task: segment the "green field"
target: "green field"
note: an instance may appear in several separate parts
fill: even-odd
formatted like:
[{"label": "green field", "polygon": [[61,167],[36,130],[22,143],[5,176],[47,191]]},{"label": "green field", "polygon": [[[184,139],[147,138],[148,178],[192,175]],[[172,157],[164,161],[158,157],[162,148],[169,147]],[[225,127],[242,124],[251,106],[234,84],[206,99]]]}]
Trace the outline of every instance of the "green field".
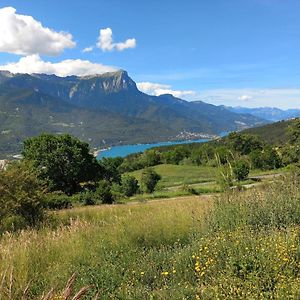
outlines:
[{"label": "green field", "polygon": [[[153,168],[162,178],[157,187],[155,192],[151,194],[142,194],[123,200],[124,202],[133,201],[142,201],[160,198],[171,198],[191,195],[191,192],[186,188],[191,188],[198,194],[212,194],[221,192],[221,188],[217,182],[218,178],[218,168],[206,166],[182,165],[161,164],[153,167]],[[265,171],[259,170],[252,170],[249,175],[249,177],[263,176],[260,179],[260,183],[269,182],[273,180],[272,176],[269,177],[269,175],[279,174],[288,172],[285,168],[278,170],[269,170]],[[135,176],[140,181],[143,170],[137,170],[128,174]],[[255,184],[256,181],[249,179],[238,183],[238,185],[244,185]]]},{"label": "green field", "polygon": [[[217,169],[213,167],[204,166],[198,167],[200,166],[186,165],[179,165],[163,164],[152,167],[156,172],[162,176],[162,181],[161,179],[160,185],[164,187],[169,187],[178,186],[184,184],[202,183],[207,182],[215,181]],[[138,170],[131,173],[133,175],[139,180],[141,178],[142,170]]]},{"label": "green field", "polygon": [[51,299],[63,299],[61,295],[67,281],[73,273],[77,273],[74,292],[85,286],[89,286],[89,292],[86,299],[93,299],[97,291],[100,299],[299,299],[300,267],[300,197],[299,182],[297,178],[291,178],[258,190],[253,189],[243,192],[234,191],[214,197],[192,196],[171,200],[163,200],[140,204],[115,205],[75,208],[54,213],[47,226],[38,230],[25,230],[17,234],[4,234],[1,239],[0,256],[0,299],[39,299],[54,287],[55,291]]}]

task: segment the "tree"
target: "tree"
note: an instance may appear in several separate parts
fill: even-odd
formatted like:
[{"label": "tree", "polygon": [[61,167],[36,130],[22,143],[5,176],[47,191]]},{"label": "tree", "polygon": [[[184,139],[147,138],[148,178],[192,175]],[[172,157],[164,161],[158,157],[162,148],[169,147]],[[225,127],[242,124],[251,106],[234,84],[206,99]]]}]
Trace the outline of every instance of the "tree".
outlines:
[{"label": "tree", "polygon": [[172,164],[178,165],[181,160],[183,159],[183,157],[180,152],[179,152],[175,150],[171,150],[162,153],[162,160],[165,162],[163,163]]},{"label": "tree", "polygon": [[249,156],[251,161],[252,167],[254,168],[266,170],[272,169],[276,169],[282,166],[282,161],[276,150],[271,147],[265,147],[262,151],[260,150],[256,150],[251,152]]},{"label": "tree", "polygon": [[119,157],[115,157],[117,158],[103,158],[99,163],[101,167],[103,176],[103,179],[107,180],[112,183],[113,182],[120,183],[121,177],[121,175],[119,169],[123,162],[123,158]]},{"label": "tree", "polygon": [[121,184],[122,190],[125,196],[129,197],[133,195],[138,192],[139,187],[138,182],[136,178],[130,175],[123,175],[121,180]]},{"label": "tree", "polygon": [[146,168],[142,173],[141,182],[142,188],[145,192],[150,193],[152,193],[155,189],[156,186],[158,182],[161,178],[162,177],[151,168]]},{"label": "tree", "polygon": [[111,190],[111,184],[109,181],[105,180],[100,180],[96,189],[94,193],[94,198],[100,202],[100,203],[107,204],[112,204],[114,201],[113,196]]},{"label": "tree", "polygon": [[158,152],[154,150],[148,150],[144,152],[141,157],[141,162],[143,166],[148,167],[154,166],[160,164],[160,157],[159,152]]},{"label": "tree", "polygon": [[0,230],[7,230],[20,229],[27,226],[35,226],[44,219],[44,210],[45,198],[44,189],[41,183],[38,179],[34,169],[30,164],[22,162],[23,163],[17,162],[8,166],[7,170],[0,171]]},{"label": "tree", "polygon": [[245,180],[247,177],[249,173],[249,169],[250,170],[248,162],[245,162],[247,161],[241,159],[241,160],[236,161],[233,167],[233,172],[235,176],[235,178],[239,181]]},{"label": "tree", "polygon": [[300,119],[297,119],[292,122],[292,123],[288,128],[288,135],[290,144],[294,145],[296,144],[300,144]]},{"label": "tree", "polygon": [[95,157],[90,153],[88,144],[78,139],[66,134],[62,135],[43,134],[37,137],[30,138],[24,141],[24,147],[22,153],[23,156],[26,161],[31,161],[36,170],[39,177],[40,178],[47,182],[50,190],[60,190],[68,194],[72,194],[80,189],[80,183],[85,181],[96,180],[100,173],[100,167]]},{"label": "tree", "polygon": [[238,152],[242,155],[248,155],[251,151],[258,150],[256,149],[261,150],[263,146],[262,142],[261,142],[257,136],[255,136],[247,134],[243,134],[235,132],[233,132],[228,135],[227,140],[229,144],[230,147],[234,150]]}]

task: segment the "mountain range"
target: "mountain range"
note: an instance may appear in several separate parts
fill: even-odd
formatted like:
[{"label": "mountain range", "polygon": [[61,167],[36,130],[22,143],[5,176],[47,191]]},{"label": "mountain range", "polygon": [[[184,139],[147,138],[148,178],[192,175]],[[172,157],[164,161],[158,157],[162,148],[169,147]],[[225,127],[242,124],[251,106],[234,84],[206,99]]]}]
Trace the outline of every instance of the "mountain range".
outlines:
[{"label": "mountain range", "polygon": [[283,110],[278,108],[272,107],[247,108],[243,107],[235,107],[223,106],[224,108],[236,113],[249,114],[250,114],[259,118],[260,118],[274,122],[293,118],[300,117],[300,109],[293,109]]},{"label": "mountain range", "polygon": [[136,84],[128,75],[126,71],[121,70],[116,72],[92,76],[79,77],[75,76],[59,77],[55,75],[35,74],[15,74],[5,71],[0,71],[0,149],[1,157],[20,151],[24,139],[44,132],[61,133],[69,133],[89,142],[94,147],[102,147],[108,145],[160,141],[182,138],[204,134],[217,134],[224,131],[238,130],[263,124],[266,121],[259,117],[248,114],[232,112],[226,108],[212,105],[200,101],[190,102],[168,95],[154,96],[148,95],[138,90]]}]

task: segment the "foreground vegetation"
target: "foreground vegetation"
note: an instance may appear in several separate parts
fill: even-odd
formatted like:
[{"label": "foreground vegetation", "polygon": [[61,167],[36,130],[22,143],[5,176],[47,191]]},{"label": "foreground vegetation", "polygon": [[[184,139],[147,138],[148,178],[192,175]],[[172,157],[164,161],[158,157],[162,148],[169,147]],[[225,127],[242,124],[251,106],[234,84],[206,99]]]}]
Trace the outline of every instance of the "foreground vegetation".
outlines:
[{"label": "foreground vegetation", "polygon": [[[156,149],[125,158],[96,160],[90,153],[88,145],[68,135],[56,136],[46,134],[25,141],[22,161],[8,164],[0,173],[0,299],[69,299],[73,293],[73,299],[163,299],[299,299],[300,269],[300,173],[299,169],[300,125],[299,119],[290,127],[289,142],[277,148],[267,145],[254,136],[232,133],[225,139],[212,144]],[[249,174],[262,175],[264,171],[272,174],[267,185],[264,180],[250,190],[245,190],[243,186],[261,180],[259,176],[248,178]],[[174,196],[179,198],[146,202],[150,198],[166,198]],[[110,205],[116,203],[124,203],[129,199],[135,201],[122,205]]]},{"label": "foreground vegetation", "polygon": [[243,192],[232,191],[210,200],[195,196],[188,197],[181,200],[163,201],[144,204],[94,207],[84,207],[55,213],[47,226],[39,230],[22,231],[18,234],[7,233],[2,236],[0,252],[1,299],[20,299],[25,291],[28,299],[38,299],[54,286],[57,295],[64,289],[65,283],[73,273],[77,272],[76,290],[83,286],[91,286],[87,298],[92,298],[98,291],[101,299],[299,299],[300,267],[300,192],[299,177],[295,176],[260,189]]}]

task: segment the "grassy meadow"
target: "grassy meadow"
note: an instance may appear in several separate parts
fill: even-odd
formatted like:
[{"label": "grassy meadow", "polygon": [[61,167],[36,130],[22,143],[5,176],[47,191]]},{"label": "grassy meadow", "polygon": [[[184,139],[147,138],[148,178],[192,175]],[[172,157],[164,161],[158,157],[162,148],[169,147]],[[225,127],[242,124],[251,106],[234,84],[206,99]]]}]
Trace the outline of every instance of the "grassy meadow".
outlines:
[{"label": "grassy meadow", "polygon": [[84,286],[90,286],[86,299],[92,299],[98,291],[100,299],[300,299],[300,195],[299,178],[288,178],[267,186],[240,192],[233,191],[215,196],[193,196],[142,203],[118,205],[75,208],[54,213],[48,224],[39,230],[25,230],[17,234],[5,234],[1,237],[0,254],[0,299],[42,299],[52,288],[56,289],[51,299],[65,299],[60,295],[71,275],[76,271],[75,291]]},{"label": "grassy meadow", "polygon": [[[129,199],[125,199],[124,202],[137,201],[142,201],[154,199],[168,198],[181,197],[193,194],[205,194],[218,193],[222,191],[218,182],[219,171],[217,167],[207,166],[183,165],[162,164],[152,167],[162,178],[153,194],[139,194],[134,196]],[[249,179],[235,183],[240,186],[256,183],[251,177],[261,176],[261,182],[264,183],[269,182],[273,180],[272,175],[277,174],[285,174],[288,170],[284,168],[274,170],[250,170]],[[128,173],[140,181],[142,173],[144,169],[139,170]]]}]

